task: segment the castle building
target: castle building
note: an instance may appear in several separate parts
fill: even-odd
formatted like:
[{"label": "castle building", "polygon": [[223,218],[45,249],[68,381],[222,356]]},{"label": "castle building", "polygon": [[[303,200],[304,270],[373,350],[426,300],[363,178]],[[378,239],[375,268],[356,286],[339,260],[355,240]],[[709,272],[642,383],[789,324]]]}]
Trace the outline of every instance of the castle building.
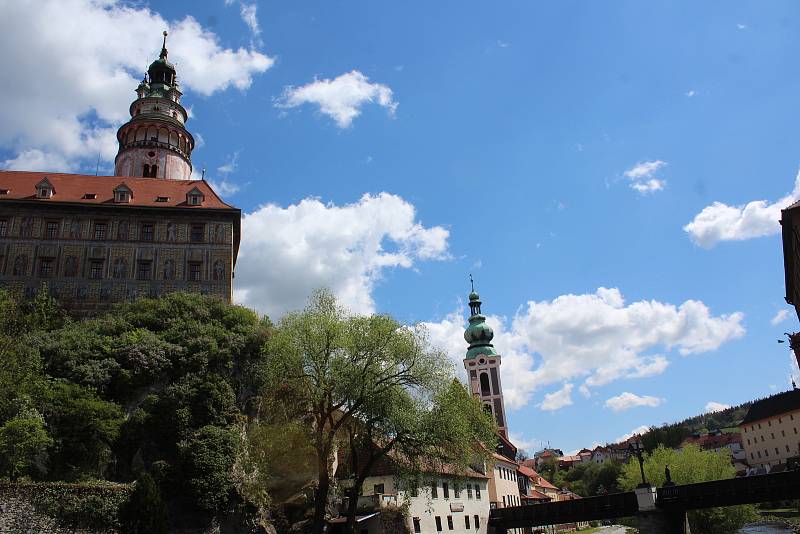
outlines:
[{"label": "castle building", "polygon": [[166,36],[159,58],[151,64],[130,108],[131,119],[118,130],[119,151],[116,158],[114,177],[42,172],[0,171],[0,288],[31,298],[43,282],[64,307],[79,315],[90,315],[117,303],[143,296],[154,297],[170,291],[185,290],[217,295],[229,301],[232,296],[232,280],[240,238],[241,210],[224,203],[205,180],[190,180],[192,169],[190,157],[195,142],[185,126],[188,116],[180,101],[175,67],[167,61]]}]

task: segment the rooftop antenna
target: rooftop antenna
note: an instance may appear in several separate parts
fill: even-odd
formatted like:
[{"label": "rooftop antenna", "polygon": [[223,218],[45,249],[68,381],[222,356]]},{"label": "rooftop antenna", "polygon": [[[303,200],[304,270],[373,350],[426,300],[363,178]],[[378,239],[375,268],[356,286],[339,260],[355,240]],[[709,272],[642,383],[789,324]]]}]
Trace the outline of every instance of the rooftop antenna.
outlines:
[{"label": "rooftop antenna", "polygon": [[99,165],[101,153],[99,149],[98,151],[98,155],[96,165],[96,169],[95,176],[98,176],[99,170]]}]

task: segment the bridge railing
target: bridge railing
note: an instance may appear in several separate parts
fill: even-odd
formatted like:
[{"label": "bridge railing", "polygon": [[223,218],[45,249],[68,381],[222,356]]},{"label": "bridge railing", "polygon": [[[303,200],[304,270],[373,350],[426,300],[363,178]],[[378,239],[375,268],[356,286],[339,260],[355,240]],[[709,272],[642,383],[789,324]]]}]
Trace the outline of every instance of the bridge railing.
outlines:
[{"label": "bridge railing", "polygon": [[489,523],[494,526],[508,529],[529,526],[536,526],[568,523],[615,518],[635,515],[638,510],[636,495],[632,492],[625,492],[600,496],[528,505],[494,509],[490,511]]}]

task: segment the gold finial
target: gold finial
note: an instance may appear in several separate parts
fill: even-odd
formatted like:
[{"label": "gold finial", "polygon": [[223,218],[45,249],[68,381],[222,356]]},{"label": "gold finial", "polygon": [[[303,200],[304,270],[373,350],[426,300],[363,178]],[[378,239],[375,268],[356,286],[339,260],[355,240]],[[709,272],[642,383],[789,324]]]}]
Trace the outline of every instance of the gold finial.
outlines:
[{"label": "gold finial", "polygon": [[166,40],[168,33],[165,29],[163,32],[163,39],[162,50],[160,54],[160,58],[165,59],[166,59],[167,55],[166,42]]}]

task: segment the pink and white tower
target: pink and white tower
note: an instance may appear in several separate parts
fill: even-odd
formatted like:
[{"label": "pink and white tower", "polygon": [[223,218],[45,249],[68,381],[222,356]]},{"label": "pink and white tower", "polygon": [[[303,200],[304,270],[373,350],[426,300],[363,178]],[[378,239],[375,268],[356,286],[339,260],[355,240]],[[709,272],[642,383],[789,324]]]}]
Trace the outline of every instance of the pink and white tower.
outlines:
[{"label": "pink and white tower", "polygon": [[501,358],[491,343],[494,334],[492,328],[486,324],[485,317],[481,312],[481,304],[480,297],[473,289],[469,296],[469,305],[471,313],[469,320],[469,327],[465,330],[464,337],[469,344],[465,359],[463,361],[467,374],[472,394],[481,400],[485,410],[494,416],[498,426],[498,430],[504,439],[508,440],[506,417],[500,375]]},{"label": "pink and white tower", "polygon": [[189,116],[180,102],[182,94],[178,87],[175,67],[167,59],[166,38],[168,34],[165,30],[163,46],[159,58],[151,64],[145,77],[136,90],[137,98],[130,106],[131,119],[117,130],[119,150],[115,160],[115,176],[149,177],[162,179],[189,180],[193,171],[190,157],[194,146],[194,139],[184,126]]}]

